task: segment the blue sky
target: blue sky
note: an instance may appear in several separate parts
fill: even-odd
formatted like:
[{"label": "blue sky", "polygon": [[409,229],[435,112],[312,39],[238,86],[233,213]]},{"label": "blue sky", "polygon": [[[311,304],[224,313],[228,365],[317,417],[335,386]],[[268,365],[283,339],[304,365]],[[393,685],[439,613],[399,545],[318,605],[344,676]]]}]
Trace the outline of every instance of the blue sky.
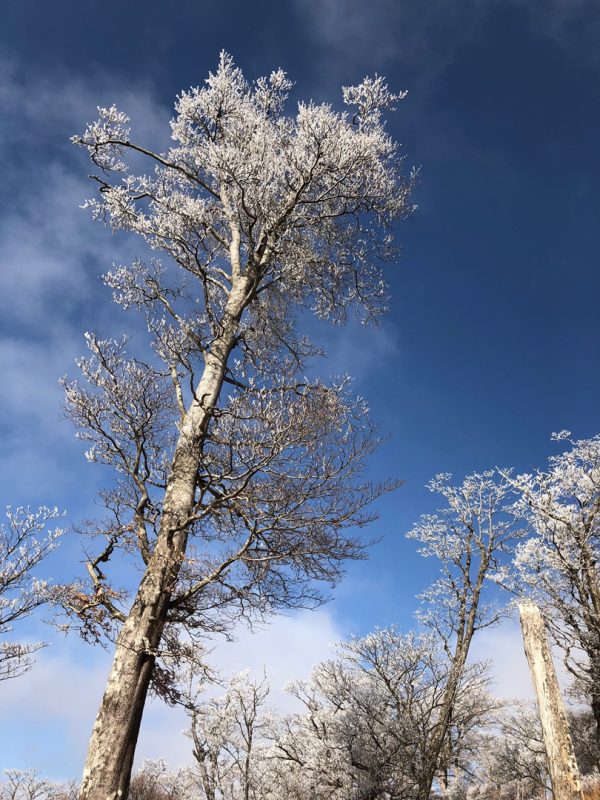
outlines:
[{"label": "blue sky", "polygon": [[[118,335],[125,322],[97,278],[114,260],[124,262],[136,254],[136,243],[110,234],[77,207],[89,193],[87,162],[67,141],[95,116],[95,106],[115,103],[131,115],[137,137],[158,149],[168,144],[168,123],[175,93],[203,81],[225,47],[252,79],[281,65],[296,82],[295,97],[340,102],[340,88],[374,72],[386,75],[393,89],[408,89],[409,95],[389,121],[389,131],[402,143],[408,165],[422,165],[417,214],[398,229],[403,259],[387,273],[392,289],[391,311],[380,330],[352,328],[324,331],[330,373],[350,372],[390,439],[372,463],[373,476],[398,475],[407,485],[380,503],[381,519],[369,533],[382,537],[368,561],[351,566],[326,609],[279,622],[256,638],[241,632],[238,646],[219,646],[214,656],[225,670],[267,664],[276,684],[306,672],[333,639],[388,624],[410,625],[415,593],[426,585],[431,573],[403,535],[420,513],[431,510],[433,499],[423,486],[435,472],[465,473],[499,464],[527,470],[554,452],[548,434],[566,427],[582,438],[599,431],[599,254],[600,6],[585,0],[370,0],[283,0],[279,3],[211,2],[37,2],[3,3],[0,39],[0,205],[0,437],[0,505],[49,503],[67,509],[70,523],[93,513],[94,492],[107,476],[85,461],[68,422],[60,419],[58,377],[72,370],[87,328]],[[31,676],[0,686],[0,768],[35,766],[56,777],[77,776],[108,663],[106,655],[59,637],[33,619],[24,632],[51,641]],[[147,716],[139,753],[184,762],[189,750],[179,717],[153,704]],[[81,558],[77,536],[69,535],[48,569],[57,579],[73,575]],[[499,670],[520,647],[512,627],[479,644],[482,653],[499,657]],[[520,677],[498,677],[502,691],[525,691],[523,672],[511,666]]]}]

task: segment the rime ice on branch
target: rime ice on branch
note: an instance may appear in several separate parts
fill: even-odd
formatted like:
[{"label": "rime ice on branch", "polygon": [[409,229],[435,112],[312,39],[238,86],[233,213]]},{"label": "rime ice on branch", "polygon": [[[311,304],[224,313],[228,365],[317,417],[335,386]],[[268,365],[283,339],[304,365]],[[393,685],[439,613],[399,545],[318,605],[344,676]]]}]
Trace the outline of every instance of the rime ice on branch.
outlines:
[{"label": "rime ice on branch", "polygon": [[292,689],[306,709],[288,722],[274,743],[274,756],[271,760],[272,776],[267,785],[282,788],[273,798],[288,797],[300,800],[346,800],[350,798],[419,798],[431,783],[430,769],[443,781],[445,767],[451,764],[467,770],[482,729],[492,716],[498,704],[487,692],[489,680],[484,663],[472,663],[464,670],[453,687],[454,695],[453,717],[446,729],[444,758],[440,759],[437,741],[438,729],[444,713],[444,698],[453,679],[452,667],[435,635],[402,634],[391,627],[339,645],[337,658],[318,664],[309,681],[295,684]]},{"label": "rime ice on branch", "polygon": [[[57,540],[63,532],[59,529],[46,533],[47,524],[60,516],[58,509],[43,507],[34,512],[27,508],[20,507],[15,509],[8,508],[6,514],[8,523],[0,525],[0,633],[3,637],[12,632],[14,624],[27,616],[50,599],[50,588],[47,582],[36,578],[33,573],[42,560],[57,546]],[[21,675],[31,667],[33,655],[44,644],[31,642],[0,641],[0,681]]]}]

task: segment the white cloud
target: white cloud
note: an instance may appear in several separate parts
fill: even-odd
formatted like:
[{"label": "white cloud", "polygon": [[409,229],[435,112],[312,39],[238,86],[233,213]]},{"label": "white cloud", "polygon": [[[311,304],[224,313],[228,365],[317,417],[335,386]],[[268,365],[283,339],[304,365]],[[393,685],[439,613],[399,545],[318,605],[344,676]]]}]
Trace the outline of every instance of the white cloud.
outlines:
[{"label": "white cloud", "polygon": [[84,758],[86,742],[103,689],[109,660],[106,654],[97,653],[93,666],[89,663],[89,653],[82,652],[81,647],[63,645],[41,651],[36,665],[30,672],[20,678],[0,683],[0,772],[7,768],[36,768],[46,775],[60,780],[74,777],[70,770],[77,771]]},{"label": "white cloud", "polygon": [[0,505],[47,502],[53,503],[51,495],[62,475],[57,463],[62,449],[62,439],[72,446],[72,430],[60,422],[60,404],[62,395],[57,378],[71,368],[75,352],[75,343],[72,337],[49,331],[45,339],[35,341],[7,336],[0,339],[0,368],[3,378],[3,388],[0,397],[0,417],[3,429],[3,444],[0,454]]},{"label": "white cloud", "polygon": [[[327,609],[320,609],[288,616],[278,616],[261,630],[253,633],[245,629],[239,630],[233,642],[219,642],[209,659],[225,678],[247,669],[253,677],[260,680],[265,674],[271,686],[269,702],[272,707],[282,712],[290,712],[298,709],[296,701],[284,690],[290,680],[306,678],[317,663],[332,656],[334,643],[342,639],[344,635]],[[146,710],[136,759],[138,764],[145,758],[166,760],[173,767],[190,761],[190,741],[181,734],[186,726],[185,716],[180,710],[168,708],[158,701],[152,701]]]},{"label": "white cloud", "polygon": [[83,200],[82,184],[57,163],[50,163],[37,176],[40,183],[35,192],[22,191],[14,196],[12,204],[5,212],[0,223],[0,293],[3,318],[44,325],[42,316],[49,299],[62,295],[63,299],[80,297],[89,292],[89,278],[83,265],[90,255],[94,242],[77,207]]},{"label": "white cloud", "polygon": [[524,653],[521,632],[518,623],[513,620],[507,620],[495,627],[483,630],[474,638],[471,650],[471,656],[473,660],[491,661],[494,678],[493,693],[499,697],[507,699],[514,698],[530,700],[534,698],[530,675]]},{"label": "white cloud", "polygon": [[333,655],[332,646],[345,636],[327,607],[288,616],[281,615],[255,633],[245,630],[240,632],[234,642],[220,644],[214,651],[215,661],[224,672],[231,674],[247,669],[258,679],[265,671],[272,687],[271,702],[284,711],[296,706],[283,688],[291,679],[307,677],[318,662]]},{"label": "white cloud", "polygon": [[6,337],[0,341],[0,362],[2,366],[3,384],[3,392],[0,401],[0,414],[4,417],[25,412],[29,421],[47,424],[49,415],[53,413],[57,415],[61,394],[58,384],[58,376],[65,372],[66,366],[71,367],[74,348],[60,336],[51,334],[50,340],[36,341]]},{"label": "white cloud", "polygon": [[[0,763],[0,770],[10,767],[23,768],[35,767],[50,777],[58,779],[77,777],[81,772],[89,735],[110,667],[110,656],[98,649],[92,653],[87,647],[72,640],[67,643],[62,642],[41,652],[38,663],[32,671],[17,680],[0,683],[0,753],[4,754]],[[235,642],[218,642],[211,656],[211,662],[225,677],[246,669],[259,679],[265,672],[272,686],[270,704],[283,711],[293,710],[292,700],[284,691],[285,684],[292,679],[306,678],[317,662],[332,655],[331,644],[343,637],[328,609],[285,616],[279,616],[255,634],[241,629]],[[186,724],[185,715],[178,709],[173,709],[156,700],[151,700],[145,711],[136,759],[138,764],[145,758],[163,759],[172,767],[190,762],[191,750],[189,741],[183,734]],[[52,731],[53,742],[48,739],[48,730]],[[54,751],[60,746],[60,758]]]}]

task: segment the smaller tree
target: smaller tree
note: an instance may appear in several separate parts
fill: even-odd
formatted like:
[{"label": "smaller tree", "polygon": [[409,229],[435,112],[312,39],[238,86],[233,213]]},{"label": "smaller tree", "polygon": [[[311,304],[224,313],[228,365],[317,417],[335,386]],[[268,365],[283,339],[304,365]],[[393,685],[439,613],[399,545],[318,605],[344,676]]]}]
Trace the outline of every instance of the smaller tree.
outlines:
[{"label": "smaller tree", "polygon": [[569,726],[578,765],[582,776],[593,773],[600,774],[600,747],[596,733],[596,726],[594,717],[590,710],[580,707],[568,711]]},{"label": "smaller tree", "polygon": [[78,800],[78,787],[73,781],[61,784],[55,783],[43,777],[35,769],[25,770],[7,769],[5,773],[5,780],[0,783],[0,800]]},{"label": "smaller tree", "polygon": [[[293,684],[292,691],[304,704],[306,711],[287,722],[287,727],[276,740],[274,748],[275,761],[280,763],[279,775],[270,784],[286,787],[273,796],[306,800],[313,798],[344,800],[412,800],[420,796],[431,771],[432,761],[436,772],[440,761],[435,737],[441,706],[450,674],[446,657],[433,636],[402,635],[392,627],[340,645],[338,658],[318,665],[309,681]],[[483,664],[473,664],[462,672],[456,692],[455,713],[450,727],[452,747],[446,754],[449,763],[465,766],[472,756],[473,734],[487,722],[496,704],[487,693],[487,677]]]},{"label": "smaller tree", "polygon": [[[20,507],[13,510],[9,507],[6,512],[8,523],[0,526],[0,636],[4,637],[12,632],[15,623],[30,615],[34,610],[49,600],[49,588],[47,582],[36,578],[33,573],[42,560],[55,548],[62,532],[59,528],[49,532],[44,532],[48,523],[61,515],[56,508],[40,507],[36,512]],[[8,640],[0,642],[0,681],[19,676],[31,668],[33,654],[44,645],[39,642],[20,642]]]},{"label": "smaller tree", "polygon": [[202,800],[256,800],[263,796],[265,756],[270,745],[267,736],[273,726],[270,716],[265,710],[265,703],[270,691],[265,677],[261,682],[252,681],[246,671],[231,678],[223,695],[202,700],[201,695],[203,687],[195,688],[193,678],[190,682],[190,689],[180,702],[186,707],[190,720],[189,735],[193,743],[193,756],[195,763],[192,780],[196,789],[200,788]]},{"label": "smaller tree", "polygon": [[153,761],[145,760],[142,766],[132,778],[128,796],[128,800],[191,800],[196,796],[192,789],[192,781],[189,769],[181,769],[175,772],[168,771],[163,761]]},{"label": "smaller tree", "polygon": [[512,510],[511,487],[508,479],[491,471],[468,475],[460,486],[452,486],[450,474],[439,474],[427,485],[431,491],[442,495],[447,504],[435,514],[423,515],[407,536],[420,542],[422,546],[419,551],[424,557],[433,557],[440,563],[441,576],[420,596],[424,603],[417,616],[442,644],[449,663],[449,673],[440,702],[440,707],[430,745],[433,756],[429,760],[428,774],[421,787],[420,800],[428,799],[455,713],[458,689],[464,674],[473,637],[479,630],[497,623],[502,615],[502,610],[491,602],[486,602],[483,592],[486,582],[503,580],[506,570],[506,554],[511,550],[513,541],[523,534]]}]

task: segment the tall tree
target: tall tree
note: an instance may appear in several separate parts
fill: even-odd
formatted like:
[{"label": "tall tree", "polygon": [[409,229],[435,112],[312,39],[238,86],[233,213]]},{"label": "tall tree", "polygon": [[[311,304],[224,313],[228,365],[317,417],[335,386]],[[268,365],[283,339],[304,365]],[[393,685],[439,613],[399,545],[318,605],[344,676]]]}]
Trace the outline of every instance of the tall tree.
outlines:
[{"label": "tall tree", "polygon": [[502,610],[484,596],[486,582],[503,580],[507,568],[506,555],[511,550],[514,539],[523,534],[512,508],[511,487],[508,479],[490,471],[468,475],[460,486],[452,486],[450,474],[439,474],[429,484],[430,490],[442,495],[447,504],[435,514],[425,514],[406,536],[421,542],[420,554],[439,561],[441,576],[421,596],[423,605],[418,614],[421,622],[432,630],[442,643],[450,666],[450,673],[440,700],[440,712],[436,720],[430,747],[432,755],[420,789],[419,800],[428,800],[453,718],[458,687],[466,665],[472,641],[477,632],[498,622]]},{"label": "tall tree", "polygon": [[528,521],[532,535],[518,547],[516,565],[527,591],[544,609],[549,630],[558,644],[564,649],[566,666],[575,677],[580,691],[589,700],[596,723],[598,742],[600,735],[600,435],[584,440],[571,440],[569,432],[563,431],[552,438],[558,441],[567,441],[570,446],[565,452],[551,458],[548,470],[518,476],[511,481],[520,495],[521,512]]},{"label": "tall tree", "polygon": [[[171,126],[174,147],[162,154],[131,141],[127,116],[111,106],[73,142],[87,149],[98,170],[99,197],[88,203],[96,218],[141,236],[151,248],[168,257],[116,267],[104,277],[118,303],[142,312],[153,345],[144,360],[126,355],[126,343],[88,335],[90,355],[79,362],[88,386],[66,382],[67,407],[90,447],[88,458],[115,467],[119,478],[113,490],[102,495],[110,515],[103,530],[106,546],[87,563],[91,586],[76,585],[63,591],[64,605],[91,638],[117,632],[114,661],[93,731],[82,782],[83,800],[107,800],[126,795],[144,703],[150,685],[169,697],[169,667],[185,650],[182,628],[192,637],[227,628],[237,617],[320,602],[315,580],[336,582],[342,560],[361,556],[360,544],[343,530],[370,520],[364,506],[389,486],[374,486],[360,479],[363,462],[376,444],[363,402],[352,398],[344,381],[330,386],[305,378],[307,361],[320,350],[296,332],[295,309],[310,310],[321,318],[342,322],[352,307],[366,320],[377,318],[386,302],[379,264],[395,257],[390,226],[409,213],[412,176],[404,178],[397,146],[383,128],[382,111],[399,101],[379,76],[343,90],[352,113],[339,113],[326,104],[300,103],[294,116],[285,115],[284,106],[291,84],[280,69],[250,85],[227,54],[222,54],[217,71],[201,86],[180,94]],[[118,552],[135,557],[142,576],[130,599],[109,582],[107,567]],[[129,155],[135,165],[145,158],[154,173],[134,175],[127,164]]]}]

